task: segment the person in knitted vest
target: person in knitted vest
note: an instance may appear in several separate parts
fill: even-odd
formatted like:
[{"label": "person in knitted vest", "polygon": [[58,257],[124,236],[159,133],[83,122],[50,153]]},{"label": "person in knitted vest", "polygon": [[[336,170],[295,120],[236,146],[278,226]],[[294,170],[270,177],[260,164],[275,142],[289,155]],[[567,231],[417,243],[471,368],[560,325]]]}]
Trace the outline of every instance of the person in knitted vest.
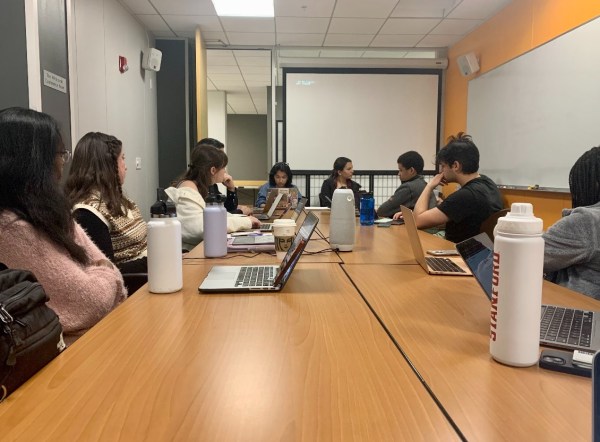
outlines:
[{"label": "person in knitted vest", "polygon": [[147,228],[137,205],[125,196],[122,189],[126,175],[125,155],[122,142],[113,136],[98,132],[89,132],[80,139],[75,149],[71,166],[65,186],[65,193],[73,209],[74,217],[100,249],[124,273],[147,273]]}]

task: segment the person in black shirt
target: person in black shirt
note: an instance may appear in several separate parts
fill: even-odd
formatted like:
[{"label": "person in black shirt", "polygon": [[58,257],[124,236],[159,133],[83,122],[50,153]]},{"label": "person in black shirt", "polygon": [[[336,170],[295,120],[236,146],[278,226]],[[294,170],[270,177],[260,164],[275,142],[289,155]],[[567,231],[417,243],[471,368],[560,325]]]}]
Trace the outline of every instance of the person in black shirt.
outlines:
[{"label": "person in black shirt", "polygon": [[344,188],[351,189],[354,194],[356,208],[359,209],[359,192],[361,185],[351,179],[354,172],[352,161],[348,158],[344,157],[338,157],[334,162],[332,172],[329,178],[323,181],[321,191],[319,195],[320,205],[324,207],[331,207],[334,191],[339,188]]},{"label": "person in black shirt", "polygon": [[[480,226],[489,216],[503,208],[503,203],[501,195],[495,183],[489,178],[478,173],[479,165],[479,151],[469,135],[461,132],[455,136],[451,136],[447,145],[438,152],[436,160],[440,171],[427,185],[415,205],[414,212],[417,227],[423,229],[445,224],[446,228],[445,238],[453,242],[459,242],[476,235],[480,232]],[[460,189],[449,195],[441,204],[429,210],[429,200],[434,189],[439,185],[444,185],[451,182],[461,185]]]},{"label": "person in black shirt", "polygon": [[[225,209],[230,213],[235,213],[247,215],[252,215],[252,208],[242,205],[238,205],[238,196],[233,177],[226,172],[222,183],[221,184],[226,187],[226,199],[224,205]],[[224,144],[218,140],[213,138],[203,138],[196,144],[199,145],[211,146],[219,149],[224,149]],[[223,193],[219,189],[219,185],[214,183],[209,190],[209,192],[218,195]]]}]

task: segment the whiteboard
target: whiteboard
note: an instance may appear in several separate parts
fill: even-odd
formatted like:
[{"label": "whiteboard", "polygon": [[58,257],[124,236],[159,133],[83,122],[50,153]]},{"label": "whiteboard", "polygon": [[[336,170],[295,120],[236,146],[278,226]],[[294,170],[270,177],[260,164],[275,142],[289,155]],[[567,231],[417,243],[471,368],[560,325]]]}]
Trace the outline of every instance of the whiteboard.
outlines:
[{"label": "whiteboard", "polygon": [[582,153],[600,144],[600,19],[595,19],[469,82],[468,95],[467,130],[480,150],[480,172],[487,175],[500,185],[528,186],[537,184],[541,187],[568,188],[568,175],[572,166]]},{"label": "whiteboard", "polygon": [[328,69],[324,72],[316,67],[314,72],[293,72],[284,71],[285,77],[284,97],[285,103],[285,158],[293,170],[331,170],[334,160],[341,156],[350,158],[356,170],[393,170],[397,168],[397,159],[400,154],[409,150],[419,151],[425,160],[425,169],[434,169],[435,157],[439,136],[441,70],[406,70],[402,73],[374,70]]}]

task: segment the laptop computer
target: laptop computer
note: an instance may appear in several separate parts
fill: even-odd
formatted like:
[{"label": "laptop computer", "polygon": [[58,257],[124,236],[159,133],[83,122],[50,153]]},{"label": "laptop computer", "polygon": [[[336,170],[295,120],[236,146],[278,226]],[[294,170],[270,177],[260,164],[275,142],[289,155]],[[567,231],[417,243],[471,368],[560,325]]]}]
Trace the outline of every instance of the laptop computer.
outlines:
[{"label": "laptop computer", "polygon": [[[279,193],[274,195],[273,200],[270,201],[270,207],[269,204],[269,200],[267,200],[267,204],[265,206],[265,212],[253,215],[260,220],[266,220],[270,219],[277,208],[278,205],[283,196],[284,195]],[[267,210],[267,206],[269,207]]]},{"label": "laptop computer", "polygon": [[467,276],[471,275],[471,271],[460,257],[426,257],[420,240],[413,212],[405,206],[401,206],[402,213],[410,243],[414,256],[417,261],[426,272],[432,275],[440,275]]},{"label": "laptop computer", "polygon": [[305,219],[286,255],[280,265],[220,266],[214,266],[210,271],[199,287],[199,292],[238,292],[261,291],[279,291],[283,289],[308,242],[319,220],[313,213],[309,213]]},{"label": "laptop computer", "polygon": [[[542,305],[540,337],[540,343],[544,345],[561,348],[600,351],[600,324],[600,312],[589,311],[552,305]],[[457,250],[469,267],[477,281],[490,301],[492,297],[492,273],[493,243],[485,232],[456,244]]]},{"label": "laptop computer", "polygon": [[[308,200],[306,197],[302,197],[294,210],[289,210],[280,217],[283,218],[288,218],[297,221],[300,215],[304,209],[305,205]],[[259,230],[264,232],[268,232],[273,230],[273,223],[261,223]]]}]

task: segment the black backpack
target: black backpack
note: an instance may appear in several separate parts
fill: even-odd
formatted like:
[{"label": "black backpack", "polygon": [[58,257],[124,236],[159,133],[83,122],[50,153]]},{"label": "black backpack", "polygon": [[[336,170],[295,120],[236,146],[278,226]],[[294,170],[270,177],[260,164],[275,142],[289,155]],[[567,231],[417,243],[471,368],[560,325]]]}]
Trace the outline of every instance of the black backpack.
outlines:
[{"label": "black backpack", "polygon": [[[42,287],[31,272],[23,270],[6,269],[0,271],[0,402],[60,353],[66,347],[62,338],[62,328],[55,312],[46,305],[48,298]],[[0,269],[6,268],[0,263]]]}]

